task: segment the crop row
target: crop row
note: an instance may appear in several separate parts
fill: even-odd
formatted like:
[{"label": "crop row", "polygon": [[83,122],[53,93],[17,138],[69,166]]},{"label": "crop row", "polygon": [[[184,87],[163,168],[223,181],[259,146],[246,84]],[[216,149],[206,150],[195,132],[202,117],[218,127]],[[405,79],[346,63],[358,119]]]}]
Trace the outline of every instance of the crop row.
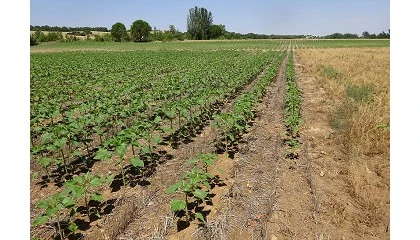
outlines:
[{"label": "crop row", "polygon": [[[38,202],[37,206],[46,210],[33,222],[34,226],[42,225],[51,220],[59,222],[62,218],[60,214],[66,209],[69,213],[65,228],[72,231],[76,231],[77,227],[73,222],[74,214],[86,214],[89,218],[93,214],[100,215],[101,211],[97,209],[91,213],[88,202],[92,200],[97,201],[103,201],[100,194],[94,191],[115,180],[116,174],[121,178],[124,187],[127,183],[127,170],[134,174],[142,176],[152,162],[155,154],[155,148],[164,141],[168,142],[175,141],[192,131],[215,111],[218,104],[233,96],[260,73],[274,57],[273,53],[264,55],[257,55],[251,60],[241,58],[242,64],[239,69],[231,69],[228,73],[214,72],[215,78],[211,81],[207,78],[197,80],[193,78],[181,82],[181,87],[173,93],[173,97],[157,103],[144,102],[147,107],[132,115],[127,116],[114,122],[121,125],[116,129],[110,129],[115,132],[106,136],[101,125],[97,125],[99,116],[91,114],[81,114],[76,118],[66,118],[45,128],[40,137],[39,143],[32,147],[32,153],[49,176],[51,171],[63,171],[67,174],[72,169],[71,162],[77,158],[86,159],[88,155],[81,156],[91,150],[92,157],[97,160],[108,160],[112,159],[121,171],[105,176],[91,176],[88,172],[79,176],[75,175],[64,183],[64,189],[58,193]],[[81,121],[89,118],[93,119],[84,123],[80,128],[76,126]],[[189,89],[194,82],[196,85],[193,91],[183,88],[186,84]],[[84,211],[80,212],[80,201],[84,202]],[[96,135],[99,137],[99,144],[94,144]],[[62,230],[58,229],[60,235],[62,238]],[[126,154],[130,149],[133,154]]]},{"label": "crop row", "polygon": [[[195,91],[195,86],[201,86],[195,82],[191,82],[189,78],[200,79],[207,82],[216,76],[221,80],[229,76],[227,70],[234,71],[243,67],[243,61],[254,61],[246,54],[242,54],[229,51],[223,55],[219,53],[208,54],[196,53],[181,54],[177,53],[165,54],[159,53],[153,54],[149,52],[143,54],[135,53],[114,53],[107,55],[100,53],[65,55],[43,55],[35,54],[31,59],[31,126],[37,127],[56,122],[72,112],[76,115],[89,113],[102,106],[104,101],[114,101],[115,105],[122,104],[126,105],[139,96],[149,100],[158,100],[168,98],[175,94],[175,90],[189,89]],[[257,58],[267,56],[267,54],[260,54]],[[259,62],[260,58],[254,62]]]},{"label": "crop row", "polygon": [[296,80],[295,68],[294,64],[293,51],[289,52],[289,58],[286,67],[286,82],[285,105],[285,114],[284,121],[288,138],[286,142],[290,149],[287,155],[288,157],[293,159],[298,157],[297,152],[297,148],[300,144],[298,139],[299,135],[299,126],[303,123],[300,112],[301,108],[301,93],[298,87]]},{"label": "crop row", "polygon": [[247,130],[248,126],[248,121],[254,117],[253,111],[255,110],[256,105],[261,98],[264,94],[268,86],[273,80],[277,73],[279,65],[282,62],[286,55],[283,51],[275,60],[271,66],[267,69],[265,73],[261,78],[252,91],[246,93],[238,97],[236,101],[233,104],[233,111],[226,113],[221,113],[215,116],[216,121],[215,124],[217,126],[222,130],[224,139],[225,151],[228,152],[228,146],[232,144],[241,134]]},{"label": "crop row", "polygon": [[[114,96],[89,103],[91,111],[68,111],[61,121],[44,127],[32,127],[33,132],[40,132],[32,140],[33,144],[31,150],[32,154],[44,168],[49,168],[52,163],[63,165],[66,172],[70,161],[89,153],[90,150],[101,146],[105,148],[118,146],[121,141],[131,144],[142,138],[148,142],[149,149],[141,148],[149,153],[152,133],[156,130],[172,133],[180,129],[186,122],[199,121],[198,116],[207,111],[213,104],[233,95],[256,76],[273,56],[268,54],[255,56],[250,61],[241,56],[235,64],[240,64],[226,72],[225,65],[213,66],[213,76],[192,75],[186,75],[178,81],[170,79],[174,84],[172,89],[168,89],[166,85],[155,85],[147,95],[139,91],[133,98],[128,100],[129,104]],[[165,100],[159,99],[154,96],[165,96],[159,93],[163,88],[166,93]],[[95,138],[99,138],[99,142],[94,142]],[[173,123],[178,122],[177,128]],[[159,128],[159,127],[169,125],[165,128]]]},{"label": "crop row", "polygon": [[[240,89],[254,78],[256,73],[262,71],[256,69],[255,74],[241,75],[242,80],[234,78],[236,84],[231,83],[229,88],[215,93],[209,90],[211,94],[199,94],[196,99],[193,94],[187,98],[176,99],[168,108],[156,108],[154,114],[141,120],[135,119],[130,127],[124,128],[114,136],[102,142],[94,154],[94,158],[98,160],[106,160],[113,159],[120,169],[120,175],[124,186],[126,185],[127,169],[142,176],[147,169],[148,165],[153,157],[154,149],[163,141],[165,133],[169,133],[170,142],[176,131],[184,129],[190,131],[193,127],[201,123],[204,118],[208,118],[212,113],[214,104],[234,95]],[[89,200],[104,201],[96,189],[100,188],[114,180],[116,173],[105,176],[90,176],[89,172],[80,176],[74,175],[72,179],[64,184],[65,188],[60,192],[48,198],[37,203],[37,207],[45,209],[44,213],[33,221],[34,226],[42,225],[51,220],[56,221],[60,220],[59,213],[66,208],[70,213],[65,227],[74,232],[78,230],[73,221],[74,216],[80,207],[78,203],[82,201],[85,209],[82,213],[88,216],[95,214],[99,216],[101,213],[100,209],[95,209],[92,213],[88,204]],[[285,54],[275,58],[274,62],[265,70],[265,74],[260,78],[251,94],[254,98],[246,97],[256,103],[256,98],[262,95],[266,87],[276,74],[279,62],[283,59]],[[52,142],[58,151],[63,152],[68,141],[59,139],[57,143]],[[52,158],[44,157],[39,158],[49,163],[55,163]],[[203,191],[197,189],[193,190],[197,196],[203,196]],[[127,152],[130,148],[133,154],[128,159]],[[235,102],[233,109],[237,109],[240,102]],[[44,164],[45,169],[49,170],[50,164]],[[58,229],[60,236],[62,236],[62,230]],[[65,170],[67,163],[63,162]],[[195,176],[200,173],[195,170]],[[166,119],[168,124],[163,123]],[[61,158],[65,159],[64,153]],[[215,85],[213,89],[217,89]]]},{"label": "crop row", "polygon": [[[210,195],[211,185],[216,177],[208,173],[208,169],[214,162],[218,155],[211,153],[199,155],[187,161],[190,164],[194,164],[194,167],[189,171],[177,182],[170,186],[167,190],[168,194],[181,193],[183,197],[172,200],[170,207],[173,212],[178,216],[185,216],[187,224],[193,219],[198,219],[203,222],[206,221],[200,210],[199,204],[204,204],[207,200],[211,200]],[[249,127],[247,124],[254,116],[253,112],[258,102],[262,97],[267,89],[268,85],[274,80],[277,74],[279,65],[285,58],[287,52],[282,52],[265,71],[258,80],[252,90],[244,93],[237,97],[236,101],[234,101],[232,109],[228,112],[215,114],[215,126],[219,127],[222,131],[223,138],[225,139],[225,152],[228,153],[228,145],[232,143],[239,138],[242,133]]]}]

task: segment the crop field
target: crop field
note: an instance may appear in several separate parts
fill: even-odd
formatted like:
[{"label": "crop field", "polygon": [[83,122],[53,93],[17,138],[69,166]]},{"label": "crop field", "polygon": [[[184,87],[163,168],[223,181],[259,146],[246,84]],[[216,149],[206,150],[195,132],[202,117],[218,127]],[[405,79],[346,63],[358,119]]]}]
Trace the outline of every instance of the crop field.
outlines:
[{"label": "crop field", "polygon": [[92,42],[80,41],[63,44],[49,43],[31,47],[31,52],[81,51],[124,51],[147,50],[153,50],[157,51],[166,50],[193,51],[238,50],[236,51],[280,51],[285,48],[301,49],[304,48],[341,48],[390,47],[390,40],[374,40],[370,39],[344,40],[328,40],[306,39],[301,39],[297,40],[230,40],[208,41],[198,41],[190,40],[174,42],[154,42],[146,44],[126,43],[123,44],[114,42]]},{"label": "crop field", "polygon": [[138,43],[89,42],[51,43],[30,47],[30,103],[31,239],[333,239],[389,239],[389,40],[307,40],[272,40],[198,41]]}]

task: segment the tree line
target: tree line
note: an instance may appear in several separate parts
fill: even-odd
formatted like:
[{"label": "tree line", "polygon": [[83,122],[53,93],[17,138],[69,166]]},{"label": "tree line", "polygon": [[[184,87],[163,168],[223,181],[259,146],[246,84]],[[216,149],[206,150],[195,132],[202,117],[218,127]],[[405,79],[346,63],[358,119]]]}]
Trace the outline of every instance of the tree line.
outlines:
[{"label": "tree line", "polygon": [[44,31],[63,32],[90,32],[94,31],[109,32],[109,30],[105,27],[67,27],[65,26],[61,27],[57,26],[53,26],[51,27],[47,25],[41,26],[37,26],[30,25],[30,31]]},{"label": "tree line", "polygon": [[386,33],[383,31],[380,33],[376,35],[377,34],[370,34],[369,32],[365,31],[362,33],[361,37],[360,37],[356,34],[347,33],[343,34],[339,33],[335,33],[321,37],[321,38],[328,39],[356,39],[361,38],[366,39],[390,39],[390,31],[388,28],[388,33]]},{"label": "tree line", "polygon": [[[69,41],[75,41],[79,39],[75,36],[86,36],[87,40],[91,39],[92,31],[110,32],[109,33],[94,35],[93,40],[98,41],[113,41],[117,42],[128,41],[138,42],[157,41],[168,41],[189,39],[194,40],[225,39],[287,39],[310,38],[339,39],[355,39],[359,38],[372,39],[390,39],[389,28],[387,33],[383,32],[378,34],[371,34],[365,30],[360,38],[357,34],[345,33],[335,33],[324,36],[298,35],[274,35],[248,33],[244,34],[227,31],[225,25],[219,24],[213,24],[213,16],[211,12],[204,8],[196,7],[189,9],[187,17],[187,32],[181,32],[173,25],[169,25],[168,30],[159,30],[155,27],[152,29],[149,23],[143,20],[137,20],[132,23],[128,30],[123,23],[118,22],[113,25],[109,31],[106,27],[57,27],[59,26],[49,27],[48,25],[42,26],[30,26],[31,31],[36,31],[35,35],[31,35],[31,46],[37,42],[62,40]],[[70,32],[64,40],[60,32]],[[40,31],[51,31],[47,34],[44,34]]]},{"label": "tree line", "polygon": [[369,39],[390,39],[390,29],[388,29],[388,33],[386,33],[383,31],[380,33],[376,35],[377,34],[370,34],[369,32],[365,31],[362,33],[362,38]]}]

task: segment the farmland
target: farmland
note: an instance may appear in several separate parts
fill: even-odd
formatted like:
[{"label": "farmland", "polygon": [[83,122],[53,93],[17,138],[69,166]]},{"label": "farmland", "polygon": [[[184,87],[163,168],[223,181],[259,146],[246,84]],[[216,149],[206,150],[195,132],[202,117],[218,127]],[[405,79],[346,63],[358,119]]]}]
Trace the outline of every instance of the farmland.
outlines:
[{"label": "farmland", "polygon": [[298,40],[237,40],[205,41],[197,41],[191,40],[165,43],[159,42],[154,42],[146,44],[126,43],[122,44],[113,42],[86,42],[84,41],[72,42],[64,44],[43,44],[31,47],[31,52],[79,51],[96,51],[100,50],[105,51],[124,51],[147,50],[153,50],[158,51],[163,50],[174,50],[203,51],[220,50],[255,51],[259,51],[263,50],[268,51],[278,51],[286,47],[301,49],[304,48],[348,48],[371,47],[390,47],[390,40],[366,40],[362,39],[352,40],[334,40],[300,39]]},{"label": "farmland", "polygon": [[389,40],[265,40],[158,42],[140,44],[84,42],[43,44],[31,48],[30,64],[31,208],[31,237],[41,239],[221,239],[305,239],[325,237],[351,239],[355,231],[357,238],[389,239]]}]

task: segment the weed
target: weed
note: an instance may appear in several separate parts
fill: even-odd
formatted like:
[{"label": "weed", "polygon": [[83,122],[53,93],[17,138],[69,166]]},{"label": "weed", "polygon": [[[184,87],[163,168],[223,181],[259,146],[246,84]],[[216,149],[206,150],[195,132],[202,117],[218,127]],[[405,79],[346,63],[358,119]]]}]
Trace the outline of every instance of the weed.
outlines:
[{"label": "weed", "polygon": [[330,117],[330,124],[333,129],[340,130],[346,130],[350,123],[350,121],[353,115],[357,110],[357,105],[351,101],[346,100],[348,101],[345,101],[334,110]]},{"label": "weed", "polygon": [[350,84],[346,86],[346,92],[347,96],[355,100],[356,102],[369,101],[371,100],[372,96],[371,96],[374,89],[374,88],[373,84],[363,84],[359,86],[351,84]]}]

